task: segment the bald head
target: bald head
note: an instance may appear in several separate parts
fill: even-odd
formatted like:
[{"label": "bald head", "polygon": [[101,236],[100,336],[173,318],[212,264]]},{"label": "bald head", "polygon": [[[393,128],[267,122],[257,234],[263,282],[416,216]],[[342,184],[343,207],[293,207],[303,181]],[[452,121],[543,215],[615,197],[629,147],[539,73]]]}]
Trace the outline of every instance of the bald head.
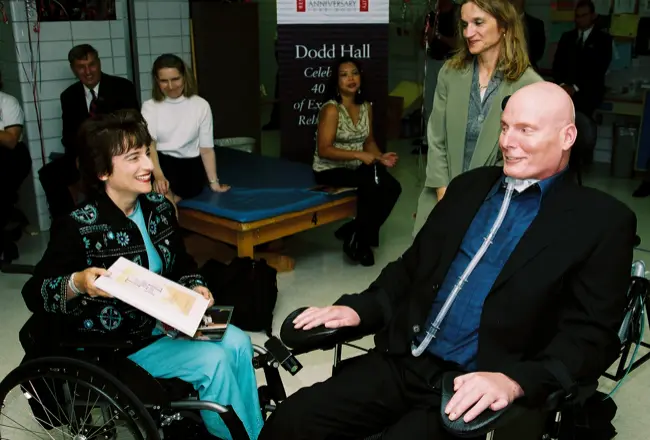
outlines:
[{"label": "bald head", "polygon": [[537,82],[524,87],[515,92],[508,101],[508,105],[513,106],[516,111],[521,111],[527,107],[531,107],[536,108],[541,120],[548,118],[549,122],[555,122],[561,124],[575,123],[575,112],[573,103],[571,97],[559,86],[550,82]]},{"label": "bald head", "polygon": [[502,132],[500,138],[500,145],[505,161],[504,172],[517,178],[530,179],[545,179],[561,171],[568,164],[569,152],[575,140],[577,133],[575,125],[575,110],[570,96],[558,85],[547,82],[537,82],[520,89],[511,96],[506,105],[502,115]]}]

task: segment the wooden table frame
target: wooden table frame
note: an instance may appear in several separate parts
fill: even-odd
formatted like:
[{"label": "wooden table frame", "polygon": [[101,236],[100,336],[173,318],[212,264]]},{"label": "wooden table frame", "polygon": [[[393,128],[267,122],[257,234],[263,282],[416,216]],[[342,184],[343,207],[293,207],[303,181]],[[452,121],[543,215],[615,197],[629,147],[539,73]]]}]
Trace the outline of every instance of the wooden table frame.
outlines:
[{"label": "wooden table frame", "polygon": [[179,208],[179,221],[182,228],[209,238],[237,246],[238,257],[254,257],[254,246],[266,243],[339,220],[356,216],[357,196],[350,196],[300,211],[289,213],[266,219],[244,223],[231,220],[194,210],[185,208]]}]

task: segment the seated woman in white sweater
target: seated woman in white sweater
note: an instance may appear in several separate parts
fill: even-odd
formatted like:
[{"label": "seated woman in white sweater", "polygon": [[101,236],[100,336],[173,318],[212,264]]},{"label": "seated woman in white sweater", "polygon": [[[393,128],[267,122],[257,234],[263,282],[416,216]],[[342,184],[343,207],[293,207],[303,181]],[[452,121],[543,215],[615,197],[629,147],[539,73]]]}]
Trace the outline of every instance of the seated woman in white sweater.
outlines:
[{"label": "seated woman in white sweater", "polygon": [[194,77],[181,58],[172,54],[163,54],[154,61],[152,72],[153,98],[145,102],[142,107],[142,114],[148,124],[148,128],[154,142],[151,148],[151,157],[154,164],[154,191],[164,194],[175,204],[182,199],[190,198],[200,194],[207,182],[214,192],[226,192],[230,187],[219,182],[214,148],[212,111],[208,102],[197,94]]}]

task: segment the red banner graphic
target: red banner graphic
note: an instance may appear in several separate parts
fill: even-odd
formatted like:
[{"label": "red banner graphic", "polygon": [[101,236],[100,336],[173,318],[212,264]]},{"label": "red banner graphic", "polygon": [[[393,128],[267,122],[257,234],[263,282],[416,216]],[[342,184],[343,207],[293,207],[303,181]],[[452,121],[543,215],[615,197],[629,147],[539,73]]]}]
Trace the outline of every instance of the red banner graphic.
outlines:
[{"label": "red banner graphic", "polygon": [[297,12],[306,12],[306,0],[296,0],[297,2]]},{"label": "red banner graphic", "polygon": [[369,0],[360,0],[360,12],[368,12],[369,4]]}]

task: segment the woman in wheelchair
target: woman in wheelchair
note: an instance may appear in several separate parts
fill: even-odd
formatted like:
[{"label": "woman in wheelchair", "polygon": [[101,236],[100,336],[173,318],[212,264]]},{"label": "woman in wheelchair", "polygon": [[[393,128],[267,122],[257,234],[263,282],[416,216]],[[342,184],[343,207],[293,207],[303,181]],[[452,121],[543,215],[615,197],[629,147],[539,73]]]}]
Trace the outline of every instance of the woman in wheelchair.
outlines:
[{"label": "woman in wheelchair", "polygon": [[[143,342],[128,357],[153,376],[162,379],[178,378],[192,384],[202,400],[231,405],[242,422],[251,439],[256,439],[263,424],[252,361],[253,349],[248,335],[232,325],[221,342],[208,342],[174,338],[175,332],[149,316],[112,297],[94,286],[94,281],[120,257],[125,257],[149,269],[198,292],[213,302],[212,295],[197,272],[197,265],[185,249],[172,204],[163,196],[152,192],[151,178],[153,165],[149,157],[149,146],[152,141],[145,122],[138,113],[129,111],[88,120],[80,130],[80,172],[91,198],[76,210],[53,226],[48,247],[33,276],[23,288],[23,297],[29,309],[46,320],[55,316],[63,333],[90,337],[94,340],[133,340]],[[203,411],[201,415],[210,434],[223,439],[233,438],[217,413]]]}]

